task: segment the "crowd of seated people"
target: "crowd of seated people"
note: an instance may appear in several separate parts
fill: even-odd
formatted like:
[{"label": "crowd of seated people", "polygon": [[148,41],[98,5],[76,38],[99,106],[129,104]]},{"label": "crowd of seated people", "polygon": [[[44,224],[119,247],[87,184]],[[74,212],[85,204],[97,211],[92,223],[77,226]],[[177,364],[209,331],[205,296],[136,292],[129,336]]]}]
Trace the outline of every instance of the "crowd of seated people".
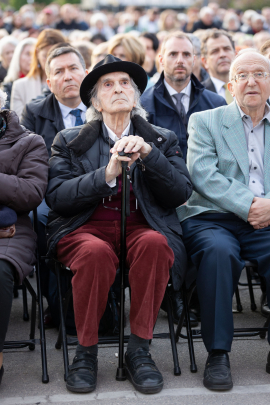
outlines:
[{"label": "crowd of seated people", "polygon": [[[39,256],[58,259],[72,271],[74,313],[73,320],[79,342],[65,385],[72,392],[91,392],[96,388],[98,361],[98,329],[119,264],[121,205],[121,161],[127,161],[130,169],[130,215],[127,222],[127,262],[131,292],[130,324],[131,331],[125,356],[125,366],[129,380],[138,391],[147,394],[158,393],[163,387],[163,377],[151,356],[149,346],[159,309],[167,311],[163,298],[166,287],[173,307],[173,320],[177,325],[183,310],[182,286],[191,261],[197,271],[197,288],[190,303],[189,312],[192,328],[201,322],[203,342],[208,353],[203,380],[204,387],[213,390],[230,390],[233,385],[229,357],[233,335],[232,298],[246,259],[256,263],[262,290],[261,313],[269,317],[270,289],[270,106],[270,8],[266,7],[260,11],[224,9],[213,3],[201,8],[191,7],[184,12],[130,6],[119,12],[81,10],[78,5],[53,3],[39,11],[29,3],[17,11],[8,9],[0,14],[0,105],[0,384],[4,373],[3,348],[11,311],[13,285],[21,283],[34,267],[36,237],[31,226],[31,211],[37,207],[38,220]],[[43,322],[46,328],[59,326],[56,277],[47,261],[41,261],[41,286],[47,305]],[[270,373],[270,353],[266,361],[266,371]],[[130,157],[120,156],[121,151],[131,153]]]}]

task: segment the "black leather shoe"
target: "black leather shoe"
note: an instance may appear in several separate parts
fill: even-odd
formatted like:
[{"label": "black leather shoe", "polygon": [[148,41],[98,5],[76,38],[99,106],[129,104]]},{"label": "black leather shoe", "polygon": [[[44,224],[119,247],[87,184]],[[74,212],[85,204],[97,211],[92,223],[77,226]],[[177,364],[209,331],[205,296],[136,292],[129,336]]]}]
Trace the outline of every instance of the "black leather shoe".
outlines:
[{"label": "black leather shoe", "polygon": [[125,358],[125,368],[127,373],[127,377],[138,391],[144,394],[153,394],[157,393],[161,391],[163,387],[163,378],[160,372],[151,357],[150,353],[146,350],[142,348],[138,348],[137,350],[129,354],[126,351]]},{"label": "black leather shoe", "polygon": [[[168,288],[166,293],[171,303],[172,307],[173,323],[178,324],[181,315],[183,310],[183,300],[180,291],[175,291],[171,288]],[[191,325],[191,327],[197,327],[198,325],[198,321],[196,315],[190,311],[189,310],[189,314]],[[161,305],[161,309],[167,312],[166,297],[166,295],[163,300]],[[186,326],[186,322],[184,318],[184,321],[183,326]]]},{"label": "black leather shoe", "polygon": [[204,374],[204,378],[203,383],[205,387],[211,390],[228,390],[232,388],[233,384],[231,376],[230,367],[229,357],[227,352],[214,351],[209,353],[205,368]]},{"label": "black leather shoe", "polygon": [[270,314],[270,308],[269,308],[267,299],[266,292],[263,292],[260,299],[260,303],[261,313],[264,317],[268,318],[268,317]]},{"label": "black leather shoe", "polygon": [[270,373],[270,351],[267,358],[266,371],[269,375]]},{"label": "black leather shoe", "polygon": [[1,383],[4,372],[4,369],[3,364],[0,370],[0,385]]},{"label": "black leather shoe", "polygon": [[73,364],[69,368],[69,373],[66,380],[66,385],[67,389],[73,392],[85,393],[93,391],[96,387],[97,377],[97,368],[98,363],[97,356],[88,352],[84,352],[86,353],[81,353],[75,356],[73,360]]}]

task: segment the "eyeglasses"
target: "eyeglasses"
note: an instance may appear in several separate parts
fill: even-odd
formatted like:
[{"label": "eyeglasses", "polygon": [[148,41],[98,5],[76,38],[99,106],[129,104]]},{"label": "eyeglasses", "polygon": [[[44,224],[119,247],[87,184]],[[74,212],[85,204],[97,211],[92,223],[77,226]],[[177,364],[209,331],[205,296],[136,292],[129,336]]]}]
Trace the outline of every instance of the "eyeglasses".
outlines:
[{"label": "eyeglasses", "polygon": [[251,76],[253,77],[255,81],[260,81],[267,78],[270,74],[270,73],[264,72],[256,72],[252,73],[243,73],[235,75],[235,77],[231,79],[236,81],[234,82],[240,81],[245,82],[243,81],[248,81],[249,77]]}]

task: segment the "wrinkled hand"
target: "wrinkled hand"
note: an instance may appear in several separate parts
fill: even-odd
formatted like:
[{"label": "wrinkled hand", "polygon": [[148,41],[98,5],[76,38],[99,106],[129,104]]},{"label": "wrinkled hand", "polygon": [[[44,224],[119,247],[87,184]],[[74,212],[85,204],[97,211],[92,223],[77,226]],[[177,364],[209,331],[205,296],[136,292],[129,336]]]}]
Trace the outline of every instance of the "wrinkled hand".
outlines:
[{"label": "wrinkled hand", "polygon": [[3,238],[11,238],[15,235],[16,231],[15,225],[11,225],[11,226],[4,228],[0,228],[0,239]]},{"label": "wrinkled hand", "polygon": [[[142,137],[136,136],[131,135],[129,136],[124,136],[121,140],[117,141],[113,147],[110,151],[112,155],[108,165],[105,171],[105,179],[107,183],[116,178],[120,174],[122,173],[122,169],[121,162],[127,160],[129,168],[140,156],[143,160],[151,151],[152,147],[144,141]],[[119,156],[118,152],[124,151],[126,153],[131,153],[131,157]]]},{"label": "wrinkled hand", "polygon": [[270,200],[268,199],[256,197],[253,200],[248,216],[248,221],[254,228],[255,229],[261,229],[266,227],[270,225]]}]

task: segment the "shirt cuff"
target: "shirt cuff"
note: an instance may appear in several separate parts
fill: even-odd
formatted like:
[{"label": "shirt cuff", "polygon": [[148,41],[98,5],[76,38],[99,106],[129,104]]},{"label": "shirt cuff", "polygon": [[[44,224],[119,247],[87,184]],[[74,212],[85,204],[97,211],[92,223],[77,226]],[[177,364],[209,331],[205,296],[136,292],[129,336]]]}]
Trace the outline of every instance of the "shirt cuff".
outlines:
[{"label": "shirt cuff", "polygon": [[109,187],[114,188],[116,185],[116,179],[111,180],[110,182],[106,182],[106,183]]}]

